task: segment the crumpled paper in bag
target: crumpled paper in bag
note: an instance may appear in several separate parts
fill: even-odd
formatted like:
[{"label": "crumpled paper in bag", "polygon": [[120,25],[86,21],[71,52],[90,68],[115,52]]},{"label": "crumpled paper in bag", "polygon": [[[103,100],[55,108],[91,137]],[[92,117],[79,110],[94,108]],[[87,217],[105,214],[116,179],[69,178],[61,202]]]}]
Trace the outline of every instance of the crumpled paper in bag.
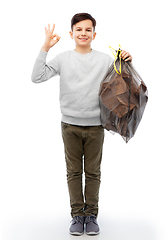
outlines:
[{"label": "crumpled paper in bag", "polygon": [[101,113],[101,122],[103,126],[106,130],[111,131],[115,133],[119,133],[127,143],[134,135],[141,120],[148,100],[148,95],[147,88],[145,84],[134,68],[132,64],[123,60],[118,57],[116,60],[116,67],[121,67],[121,73],[119,74],[115,69],[114,64],[111,65],[102,82],[100,88],[99,98]]}]

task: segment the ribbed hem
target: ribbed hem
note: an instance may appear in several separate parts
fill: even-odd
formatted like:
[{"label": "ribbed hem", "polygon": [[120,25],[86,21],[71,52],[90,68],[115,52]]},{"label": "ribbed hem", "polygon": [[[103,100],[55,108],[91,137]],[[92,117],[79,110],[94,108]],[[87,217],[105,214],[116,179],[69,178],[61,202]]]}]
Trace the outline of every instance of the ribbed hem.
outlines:
[{"label": "ribbed hem", "polygon": [[96,126],[101,125],[101,122],[100,117],[94,118],[75,118],[67,116],[62,115],[62,122],[67,123],[72,125],[85,126]]}]

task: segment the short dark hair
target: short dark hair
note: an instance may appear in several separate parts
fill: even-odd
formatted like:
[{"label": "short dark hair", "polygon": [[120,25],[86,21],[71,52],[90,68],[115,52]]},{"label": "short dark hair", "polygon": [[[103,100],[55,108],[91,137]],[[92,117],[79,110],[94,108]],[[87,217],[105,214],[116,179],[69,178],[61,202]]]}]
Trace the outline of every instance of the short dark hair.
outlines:
[{"label": "short dark hair", "polygon": [[73,25],[74,25],[79,22],[85,20],[89,19],[90,21],[91,19],[93,26],[95,32],[96,21],[90,14],[86,13],[79,13],[77,14],[76,14],[72,17],[71,22],[71,29],[73,32]]}]

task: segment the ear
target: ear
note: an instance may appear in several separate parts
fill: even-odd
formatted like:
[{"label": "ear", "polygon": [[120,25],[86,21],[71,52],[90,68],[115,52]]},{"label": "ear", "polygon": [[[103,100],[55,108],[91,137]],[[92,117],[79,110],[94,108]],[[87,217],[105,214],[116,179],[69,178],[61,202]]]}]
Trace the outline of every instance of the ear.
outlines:
[{"label": "ear", "polygon": [[93,41],[95,38],[97,33],[95,31],[93,34]]},{"label": "ear", "polygon": [[71,38],[73,39],[73,32],[71,30],[69,33]]}]

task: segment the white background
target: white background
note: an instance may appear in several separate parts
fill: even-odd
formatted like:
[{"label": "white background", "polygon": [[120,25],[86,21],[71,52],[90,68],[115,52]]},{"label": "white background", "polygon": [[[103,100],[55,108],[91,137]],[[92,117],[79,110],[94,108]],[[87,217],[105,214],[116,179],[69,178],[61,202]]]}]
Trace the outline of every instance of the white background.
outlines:
[{"label": "white background", "polygon": [[[61,0],[33,1],[10,0],[2,3],[1,9],[0,34],[1,49],[0,107],[0,190],[1,195],[0,200],[1,240],[30,240],[75,239],[68,234],[68,228],[71,221],[69,199],[66,178],[66,170],[61,133],[61,115],[59,107],[59,77],[55,77],[44,83],[38,84],[31,83],[31,73],[36,58],[45,39],[44,27],[48,24],[56,24],[56,31],[61,37],[61,41],[50,50],[47,60],[51,60],[58,53],[74,48],[74,43],[69,36],[71,18],[77,12],[88,12],[97,19],[97,36],[91,47],[111,55],[108,45],[117,48],[120,43],[122,48],[130,52],[133,57],[133,64],[147,85],[149,93],[149,100],[142,120],[134,137],[127,145],[119,135],[112,135],[105,131],[105,138],[102,167],[102,180],[100,192],[100,207],[98,220],[101,228],[101,234],[95,238],[99,239],[124,240],[166,240],[166,203],[165,186],[166,181],[165,152],[165,89],[166,85],[165,72],[166,41],[165,28],[165,4],[163,0],[153,1],[146,0],[134,1],[129,0],[123,1],[92,1],[88,0],[80,1],[75,0],[65,1]],[[89,238],[85,235],[79,238]]]}]

